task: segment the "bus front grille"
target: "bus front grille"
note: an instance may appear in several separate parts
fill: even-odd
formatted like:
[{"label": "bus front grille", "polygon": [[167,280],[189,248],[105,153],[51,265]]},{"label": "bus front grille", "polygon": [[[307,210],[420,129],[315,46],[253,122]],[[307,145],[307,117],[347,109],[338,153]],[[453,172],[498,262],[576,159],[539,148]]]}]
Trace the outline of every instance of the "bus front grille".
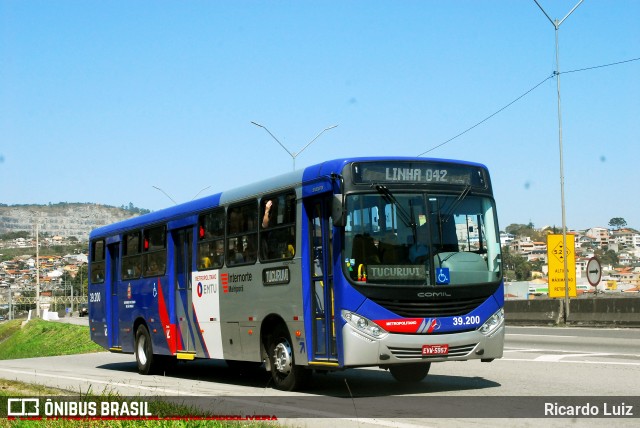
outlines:
[{"label": "bus front grille", "polygon": [[459,316],[467,314],[474,310],[485,301],[488,297],[482,297],[478,298],[459,299],[424,301],[409,301],[395,300],[371,299],[386,309],[400,316],[410,318],[425,318],[442,317]]},{"label": "bus front grille", "polygon": [[444,355],[422,356],[422,348],[412,348],[390,347],[388,348],[393,356],[399,359],[416,359],[418,358],[423,360],[436,359],[463,357],[468,356],[478,344],[467,344],[469,345],[454,346],[448,347],[448,353]]}]

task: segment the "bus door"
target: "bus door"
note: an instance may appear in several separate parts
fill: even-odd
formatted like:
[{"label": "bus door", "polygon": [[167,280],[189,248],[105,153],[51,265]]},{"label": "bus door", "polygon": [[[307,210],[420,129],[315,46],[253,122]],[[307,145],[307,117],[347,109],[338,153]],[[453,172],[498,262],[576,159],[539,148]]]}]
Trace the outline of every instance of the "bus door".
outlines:
[{"label": "bus door", "polygon": [[174,261],[176,312],[178,322],[179,334],[177,341],[177,350],[185,352],[195,352],[194,340],[193,333],[190,327],[193,319],[192,292],[191,276],[192,277],[193,230],[190,226],[189,228],[177,229],[172,231],[174,248],[173,251],[175,257]]},{"label": "bus door", "polygon": [[311,274],[311,313],[314,319],[313,324],[313,353],[310,357],[316,362],[337,363],[335,320],[334,289],[331,252],[332,242],[331,197],[318,197],[306,202],[310,221],[309,230],[312,249],[310,254]]},{"label": "bus door", "polygon": [[118,290],[122,285],[118,275],[119,257],[120,244],[117,242],[107,245],[108,257],[108,268],[106,281],[108,285],[108,291],[105,292],[105,298],[109,300],[107,307],[110,315],[108,318],[110,322],[108,326],[108,333],[110,337],[107,342],[110,348],[121,348],[119,337],[119,305]]}]

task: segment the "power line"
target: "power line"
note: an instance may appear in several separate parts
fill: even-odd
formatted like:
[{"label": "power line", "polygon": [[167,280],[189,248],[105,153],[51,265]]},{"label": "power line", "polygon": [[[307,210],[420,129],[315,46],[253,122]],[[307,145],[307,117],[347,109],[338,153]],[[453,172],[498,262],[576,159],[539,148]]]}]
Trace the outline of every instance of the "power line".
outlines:
[{"label": "power line", "polygon": [[579,69],[561,72],[559,73],[561,74],[565,74],[584,71],[607,67],[632,62],[640,60],[640,56],[639,58],[635,58],[627,60],[603,65],[595,66]]},{"label": "power line", "polygon": [[421,156],[444,145],[461,136],[480,125],[504,110],[528,94],[544,83],[548,80],[554,77],[555,74],[552,74],[546,78],[536,85],[500,109],[484,119],[460,133],[446,141],[418,155]]},{"label": "power line", "polygon": [[506,105],[477,123],[449,139],[416,156],[422,156],[434,150],[443,146],[456,139],[482,124],[503,111],[530,93],[536,89],[548,80],[559,74],[564,74],[580,72],[622,64],[640,60],[640,58],[634,58],[628,60],[607,64],[573,70],[566,71],[558,73],[554,72],[543,80]]}]

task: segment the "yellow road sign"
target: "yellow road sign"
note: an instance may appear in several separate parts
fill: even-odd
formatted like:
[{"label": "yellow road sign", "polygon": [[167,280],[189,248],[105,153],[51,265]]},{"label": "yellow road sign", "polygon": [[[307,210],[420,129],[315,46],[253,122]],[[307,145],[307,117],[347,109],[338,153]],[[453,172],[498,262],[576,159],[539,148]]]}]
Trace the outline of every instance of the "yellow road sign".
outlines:
[{"label": "yellow road sign", "polygon": [[547,236],[547,250],[549,273],[549,284],[548,291],[551,298],[565,298],[565,284],[564,259],[566,256],[567,262],[567,273],[569,292],[569,297],[577,297],[576,286],[575,242],[575,235],[566,235],[566,240],[567,248],[563,249],[563,235],[559,234],[551,234]]}]

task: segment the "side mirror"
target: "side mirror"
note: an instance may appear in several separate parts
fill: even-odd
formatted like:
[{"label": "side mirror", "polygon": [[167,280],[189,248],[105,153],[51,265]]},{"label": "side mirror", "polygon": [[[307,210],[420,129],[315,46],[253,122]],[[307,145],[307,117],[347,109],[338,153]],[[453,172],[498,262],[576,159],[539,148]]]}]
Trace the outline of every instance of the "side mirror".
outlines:
[{"label": "side mirror", "polygon": [[345,227],[346,223],[346,215],[343,198],[343,194],[334,194],[332,202],[332,213],[333,225],[336,227]]}]

